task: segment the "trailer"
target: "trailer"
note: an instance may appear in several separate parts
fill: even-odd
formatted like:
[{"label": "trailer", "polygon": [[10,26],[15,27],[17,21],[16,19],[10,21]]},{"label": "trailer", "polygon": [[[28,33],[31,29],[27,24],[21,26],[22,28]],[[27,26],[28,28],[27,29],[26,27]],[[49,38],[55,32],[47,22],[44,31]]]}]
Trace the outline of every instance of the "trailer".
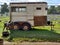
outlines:
[{"label": "trailer", "polygon": [[21,29],[26,30],[30,30],[32,26],[43,26],[47,24],[47,7],[48,7],[46,2],[13,2],[15,3],[10,3],[10,25],[9,23],[8,29],[13,30],[17,30]]}]

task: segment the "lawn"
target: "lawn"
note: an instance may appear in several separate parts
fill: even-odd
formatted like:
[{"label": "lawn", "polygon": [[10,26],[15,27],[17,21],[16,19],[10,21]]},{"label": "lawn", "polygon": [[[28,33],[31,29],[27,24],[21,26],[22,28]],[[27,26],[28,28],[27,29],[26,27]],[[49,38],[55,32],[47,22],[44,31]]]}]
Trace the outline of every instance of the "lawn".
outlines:
[{"label": "lawn", "polygon": [[[60,24],[60,23],[56,23],[60,21],[54,21],[54,25],[55,25],[53,29],[55,31],[51,31],[51,27],[49,26],[45,26],[33,27],[34,28],[28,31],[16,30],[10,30],[10,35],[8,40],[14,39],[11,41],[32,41],[30,42],[34,41],[32,42],[39,41],[54,41],[52,42],[56,41],[54,42],[60,42],[60,26],[59,28]],[[2,37],[3,27],[3,23],[8,20],[9,20],[9,17],[0,17],[0,20],[2,20],[2,22],[0,22],[0,38],[2,38],[1,35]]]}]

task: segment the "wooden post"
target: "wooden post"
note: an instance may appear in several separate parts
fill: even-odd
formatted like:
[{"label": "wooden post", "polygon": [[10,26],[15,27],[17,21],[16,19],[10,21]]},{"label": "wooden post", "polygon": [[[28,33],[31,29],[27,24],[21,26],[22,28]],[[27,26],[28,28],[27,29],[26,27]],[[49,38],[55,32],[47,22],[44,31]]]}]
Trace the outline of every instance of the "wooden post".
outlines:
[{"label": "wooden post", "polygon": [[51,25],[51,31],[53,31],[54,26],[52,22],[51,23],[50,27]]}]

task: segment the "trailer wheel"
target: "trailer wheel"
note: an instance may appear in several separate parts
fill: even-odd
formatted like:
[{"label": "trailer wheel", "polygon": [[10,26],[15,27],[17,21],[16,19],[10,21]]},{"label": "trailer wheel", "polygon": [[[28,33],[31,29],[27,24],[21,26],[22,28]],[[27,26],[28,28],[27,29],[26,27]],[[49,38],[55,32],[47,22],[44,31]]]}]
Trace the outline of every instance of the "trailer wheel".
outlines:
[{"label": "trailer wheel", "polygon": [[19,25],[18,24],[14,24],[14,30],[18,30],[19,29]]},{"label": "trailer wheel", "polygon": [[25,31],[30,30],[31,29],[31,25],[29,23],[25,23],[24,25],[23,23],[23,28],[21,28]]},{"label": "trailer wheel", "polygon": [[8,26],[9,30],[18,30],[19,28],[19,24],[17,23],[12,23]]}]

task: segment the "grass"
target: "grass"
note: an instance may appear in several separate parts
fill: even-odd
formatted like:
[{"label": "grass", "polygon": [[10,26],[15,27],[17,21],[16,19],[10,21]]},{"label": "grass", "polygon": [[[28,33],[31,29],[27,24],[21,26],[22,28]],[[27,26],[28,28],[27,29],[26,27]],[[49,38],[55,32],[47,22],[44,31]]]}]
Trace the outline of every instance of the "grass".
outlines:
[{"label": "grass", "polygon": [[[33,27],[34,28],[28,31],[16,30],[10,30],[10,36],[8,40],[14,39],[11,41],[29,41],[33,42],[38,41],[54,41],[52,42],[56,41],[54,42],[60,42],[60,23],[55,23],[58,21],[54,21],[54,26],[55,24],[54,29],[54,31],[51,31],[51,27],[49,26],[45,26]],[[9,20],[9,17],[0,17],[0,20],[2,20],[2,22],[0,22],[0,38],[3,38],[1,37],[2,35],[3,29],[2,31],[3,27],[3,24],[4,22]],[[58,22],[60,22],[59,20]]]},{"label": "grass", "polygon": [[[14,40],[19,40],[19,37],[24,39],[25,41],[33,41],[34,40],[34,41],[60,41],[60,34],[45,29],[31,29],[30,31],[21,31],[21,30],[15,30],[15,31],[14,30],[10,31],[12,33],[10,34],[12,38],[14,38]],[[30,38],[30,40],[28,38]],[[16,39],[17,38],[17,39]],[[25,39],[26,39],[26,40]],[[27,40],[28,39],[28,40]]]}]

